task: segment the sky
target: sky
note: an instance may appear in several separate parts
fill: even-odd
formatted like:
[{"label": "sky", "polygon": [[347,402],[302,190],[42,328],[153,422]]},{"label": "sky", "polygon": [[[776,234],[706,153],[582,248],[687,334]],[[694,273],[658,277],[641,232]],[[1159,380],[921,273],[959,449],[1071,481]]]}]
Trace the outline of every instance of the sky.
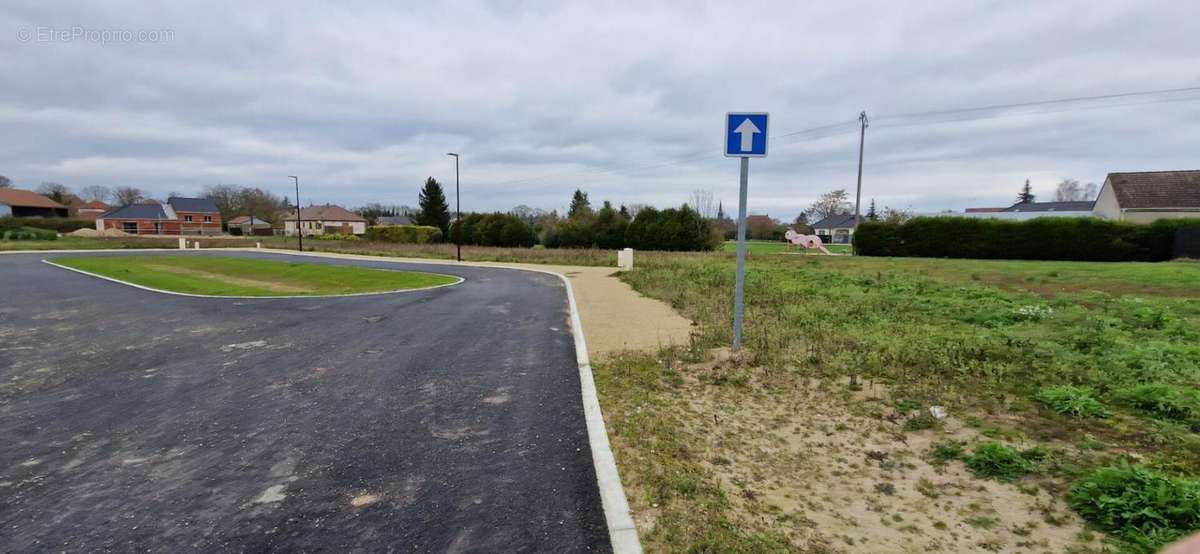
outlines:
[{"label": "sky", "polygon": [[194,194],[216,183],[244,185],[292,195],[291,174],[300,176],[302,203],[416,205],[418,189],[428,175],[448,186],[453,205],[454,163],[445,153],[460,152],[463,211],[506,210],[518,205],[564,210],[575,188],[586,190],[594,203],[680,205],[696,190],[712,191],[727,211],[737,210],[738,160],[722,157],[725,112],[770,112],[770,156],[751,161],[748,211],[790,220],[826,190],[856,188],[859,112],[867,111],[862,201],[921,213],[1010,204],[1027,178],[1043,200],[1064,177],[1101,184],[1108,172],[1200,168],[1200,90],[916,118],[902,114],[1200,86],[1200,1],[690,2],[531,1],[371,2],[58,2],[10,0],[0,5],[0,173],[26,189],[51,180],[78,189],[88,185],[137,186],[155,195]]}]

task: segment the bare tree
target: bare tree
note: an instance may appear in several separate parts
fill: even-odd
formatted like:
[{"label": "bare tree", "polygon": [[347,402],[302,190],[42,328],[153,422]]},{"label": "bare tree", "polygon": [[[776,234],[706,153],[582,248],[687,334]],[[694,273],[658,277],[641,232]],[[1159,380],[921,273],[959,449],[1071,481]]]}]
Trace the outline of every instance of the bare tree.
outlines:
[{"label": "bare tree", "polygon": [[126,186],[116,188],[113,194],[113,199],[116,204],[120,206],[125,206],[135,204],[145,199],[145,194],[140,188]]},{"label": "bare tree", "polygon": [[717,208],[717,202],[714,194],[711,190],[696,189],[690,195],[688,204],[705,219],[715,219]]},{"label": "bare tree", "polygon": [[59,203],[66,203],[71,195],[70,189],[61,183],[53,182],[44,182],[38,187],[37,192]]},{"label": "bare tree", "polygon": [[12,188],[13,186],[12,182],[7,176],[0,175],[0,188]]},{"label": "bare tree", "polygon": [[1064,179],[1056,185],[1054,196],[1054,201],[1059,202],[1067,202],[1084,200],[1085,193],[1079,182],[1074,179]]},{"label": "bare tree", "polygon": [[92,185],[83,188],[80,192],[80,197],[86,201],[98,201],[108,203],[114,193],[107,187],[99,185]]},{"label": "bare tree", "polygon": [[627,204],[626,208],[628,216],[631,220],[636,217],[638,213],[642,210],[648,206],[646,204],[638,203]]},{"label": "bare tree", "polygon": [[904,223],[913,217],[911,211],[904,209],[898,209],[889,207],[885,207],[882,213],[882,220],[888,223]]},{"label": "bare tree", "polygon": [[1098,197],[1099,187],[1093,182],[1088,182],[1084,187],[1084,196],[1083,200],[1094,200]]},{"label": "bare tree", "polygon": [[808,211],[814,221],[819,221],[831,215],[849,214],[853,207],[848,200],[848,195],[845,189],[838,189],[822,194]]},{"label": "bare tree", "polygon": [[510,211],[511,214],[531,225],[534,225],[546,212],[539,208],[534,208],[523,204],[514,207]]}]

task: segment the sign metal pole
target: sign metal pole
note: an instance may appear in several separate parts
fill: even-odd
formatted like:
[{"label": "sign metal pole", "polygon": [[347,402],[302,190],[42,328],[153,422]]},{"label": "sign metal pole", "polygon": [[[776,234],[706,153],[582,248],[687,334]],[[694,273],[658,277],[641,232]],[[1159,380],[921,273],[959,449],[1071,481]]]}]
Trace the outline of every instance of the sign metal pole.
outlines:
[{"label": "sign metal pole", "polygon": [[744,284],[745,276],[747,198],[749,157],[740,157],[740,181],[737,237],[738,238],[735,285],[734,320],[734,329],[733,352],[739,352],[742,344],[742,339],[744,304]]},{"label": "sign metal pole", "polygon": [[749,157],[767,157],[769,113],[763,112],[727,112],[725,122],[724,156],[728,158],[740,157],[740,178],[737,235],[737,249],[734,306],[733,337],[732,352],[739,353],[742,347],[744,315],[744,298],[748,189]]}]

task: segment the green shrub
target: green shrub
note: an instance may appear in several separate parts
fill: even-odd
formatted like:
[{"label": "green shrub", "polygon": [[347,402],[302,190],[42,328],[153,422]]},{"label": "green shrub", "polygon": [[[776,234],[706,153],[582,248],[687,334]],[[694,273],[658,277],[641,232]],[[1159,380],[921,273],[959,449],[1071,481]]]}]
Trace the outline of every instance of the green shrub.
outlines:
[{"label": "green shrub", "polygon": [[647,207],[639,211],[625,232],[624,243],[626,247],[642,250],[684,251],[703,251],[716,249],[721,243],[719,234],[713,232],[711,223],[686,204],[677,209],[659,210]]},{"label": "green shrub", "polygon": [[1200,482],[1170,478],[1140,466],[1122,465],[1099,469],[1075,481],[1068,492],[1068,503],[1086,520],[1126,542],[1130,550],[1141,552],[1154,552],[1160,547],[1200,527]]},{"label": "green shrub", "polygon": [[325,233],[318,235],[312,235],[311,238],[318,240],[332,241],[361,240],[356,235],[347,235],[332,233]]},{"label": "green shrub", "polygon": [[1100,418],[1107,417],[1109,413],[1102,403],[1095,399],[1089,389],[1067,385],[1044,387],[1035,395],[1035,399],[1041,402],[1060,414],[1083,418]]},{"label": "green shrub", "polygon": [[79,219],[59,218],[38,218],[32,217],[28,218],[0,217],[0,232],[25,228],[32,228],[50,230],[59,233],[69,233],[82,228],[94,229],[96,225],[95,221]]},{"label": "green shrub", "polygon": [[1016,480],[1033,470],[1033,464],[1018,451],[998,442],[993,441],[977,446],[971,456],[965,458],[965,463],[977,477],[994,479],[1007,482]]},{"label": "green shrub", "polygon": [[451,225],[449,238],[451,243],[501,247],[531,247],[537,242],[533,227],[515,215],[497,212],[484,214],[476,213],[465,216],[461,222],[456,222]]},{"label": "green shrub", "polygon": [[405,225],[384,225],[380,226],[372,226],[368,228],[365,236],[368,240],[384,242],[422,244],[441,241],[442,235],[441,230],[433,226]]},{"label": "green shrub", "polygon": [[926,414],[919,414],[908,418],[905,422],[903,427],[905,431],[914,432],[931,429],[935,428],[939,426],[939,421],[930,415]]},{"label": "green shrub", "polygon": [[946,462],[954,460],[961,459],[964,451],[962,442],[953,440],[948,440],[933,444],[930,454],[931,458],[938,462]]},{"label": "green shrub", "polygon": [[57,240],[58,237],[56,231],[27,227],[12,229],[0,230],[0,240],[24,240],[47,241]]},{"label": "green shrub", "polygon": [[1172,258],[1177,229],[1200,225],[1200,220],[1160,220],[1147,225],[1088,218],[1045,217],[1022,221],[940,216],[914,218],[904,223],[863,222],[855,233],[858,252],[863,255],[876,256],[1099,261],[1164,261]]},{"label": "green shrub", "polygon": [[1183,390],[1170,385],[1158,383],[1138,385],[1120,390],[1114,395],[1118,400],[1152,416],[1167,419],[1181,421],[1192,421],[1197,419],[1200,414],[1200,393],[1194,390]]}]

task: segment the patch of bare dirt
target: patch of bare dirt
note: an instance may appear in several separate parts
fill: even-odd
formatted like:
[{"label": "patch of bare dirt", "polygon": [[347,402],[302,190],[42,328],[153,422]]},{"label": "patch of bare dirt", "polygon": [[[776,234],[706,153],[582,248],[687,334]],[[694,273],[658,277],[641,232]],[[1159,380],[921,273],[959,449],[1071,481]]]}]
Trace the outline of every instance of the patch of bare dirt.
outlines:
[{"label": "patch of bare dirt", "polygon": [[[845,384],[800,379],[791,390],[711,385],[689,377],[684,400],[677,405],[688,423],[688,434],[698,439],[694,453],[712,473],[732,504],[733,516],[747,527],[786,535],[798,549],[843,552],[1088,552],[1101,550],[1100,536],[1084,534],[1082,522],[1052,490],[1062,491],[1062,485],[1033,477],[1011,484],[976,478],[961,461],[939,463],[927,456],[935,442],[951,439],[964,442],[967,451],[984,438],[953,414],[944,419],[941,430],[903,431],[904,415],[895,412],[885,386],[852,393]],[[715,375],[728,360],[693,366],[691,375]]]}]

